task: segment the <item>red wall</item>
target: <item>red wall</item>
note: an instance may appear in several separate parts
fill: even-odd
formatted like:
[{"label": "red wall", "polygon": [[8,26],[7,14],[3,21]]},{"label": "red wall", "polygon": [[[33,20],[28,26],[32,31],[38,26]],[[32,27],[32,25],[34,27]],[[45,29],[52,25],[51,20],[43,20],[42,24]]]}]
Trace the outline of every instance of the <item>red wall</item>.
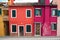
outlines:
[{"label": "red wall", "polygon": [[[32,26],[32,36],[34,33],[33,28],[34,16],[34,10],[33,6],[13,6],[15,7],[11,6],[9,8],[9,21],[10,25],[13,24],[17,24],[17,28],[19,24],[20,25],[24,25],[24,36],[26,32],[26,24],[31,24]],[[17,11],[17,18],[11,18],[11,9],[16,9]],[[31,9],[32,11],[32,18],[26,18],[26,9]],[[17,31],[18,33],[18,28]]]}]

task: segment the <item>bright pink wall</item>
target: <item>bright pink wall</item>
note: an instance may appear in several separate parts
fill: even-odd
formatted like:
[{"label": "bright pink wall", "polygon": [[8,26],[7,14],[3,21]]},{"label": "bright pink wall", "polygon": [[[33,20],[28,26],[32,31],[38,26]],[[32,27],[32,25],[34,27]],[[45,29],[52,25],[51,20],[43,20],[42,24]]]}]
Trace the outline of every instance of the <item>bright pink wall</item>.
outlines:
[{"label": "bright pink wall", "polygon": [[50,0],[45,0],[45,4],[48,5],[50,4]]},{"label": "bright pink wall", "polygon": [[42,8],[42,16],[40,17],[33,16],[35,17],[34,20],[36,22],[41,22],[42,24],[41,31],[41,35],[44,36],[56,36],[57,34],[56,35],[57,31],[52,31],[51,28],[51,22],[57,22],[57,17],[51,17],[51,8],[57,8],[54,6],[55,7],[51,6],[53,7],[47,6],[35,6],[35,8]]}]

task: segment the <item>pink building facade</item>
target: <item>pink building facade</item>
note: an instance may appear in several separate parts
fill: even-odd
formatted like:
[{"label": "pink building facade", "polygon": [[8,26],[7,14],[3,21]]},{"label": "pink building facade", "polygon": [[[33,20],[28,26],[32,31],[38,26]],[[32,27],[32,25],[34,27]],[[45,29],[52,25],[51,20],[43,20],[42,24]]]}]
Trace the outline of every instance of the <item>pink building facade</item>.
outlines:
[{"label": "pink building facade", "polygon": [[[36,32],[36,35],[41,35],[41,36],[56,36],[57,35],[57,29],[56,28],[57,28],[57,17],[55,13],[57,12],[53,10],[56,10],[57,9],[57,6],[55,6],[53,5],[52,7],[51,5],[46,5],[46,6],[35,6],[35,9],[37,13],[35,14],[35,16],[34,16],[34,23],[35,23],[34,25],[35,25],[35,32]],[[40,12],[39,13],[37,11],[40,10]],[[37,31],[39,31],[37,32]],[[40,13],[40,14],[39,14]],[[39,25],[40,25],[40,26]],[[39,26],[39,27],[38,26]],[[40,28],[40,29],[39,29]],[[39,33],[39,34],[38,33]]]}]

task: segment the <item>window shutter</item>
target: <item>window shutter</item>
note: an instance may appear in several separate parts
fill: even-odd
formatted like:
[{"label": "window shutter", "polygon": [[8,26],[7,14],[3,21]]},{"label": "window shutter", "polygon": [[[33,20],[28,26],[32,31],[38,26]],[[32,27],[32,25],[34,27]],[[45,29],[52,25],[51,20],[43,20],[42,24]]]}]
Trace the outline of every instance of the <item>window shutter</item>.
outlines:
[{"label": "window shutter", "polygon": [[57,11],[57,16],[60,16],[60,10]]},{"label": "window shutter", "polygon": [[0,7],[0,16],[2,13],[2,9]]}]

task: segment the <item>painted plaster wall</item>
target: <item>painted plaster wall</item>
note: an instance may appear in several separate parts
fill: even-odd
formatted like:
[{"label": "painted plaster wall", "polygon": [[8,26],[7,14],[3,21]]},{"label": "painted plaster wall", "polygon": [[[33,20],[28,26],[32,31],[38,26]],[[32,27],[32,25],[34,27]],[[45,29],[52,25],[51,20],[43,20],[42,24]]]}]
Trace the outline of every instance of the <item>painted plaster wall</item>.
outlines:
[{"label": "painted plaster wall", "polygon": [[[24,35],[26,35],[26,24],[31,24],[32,25],[32,34],[30,35],[34,35],[34,31],[33,30],[34,30],[33,26],[34,22],[34,16],[33,12],[34,14],[34,10],[33,6],[16,6],[18,7],[15,6],[13,7],[9,7],[9,22],[10,24],[9,25],[13,24],[17,24],[17,34],[18,32],[18,26],[20,25],[24,25]],[[17,14],[16,12],[17,15],[17,18],[11,18],[11,9],[16,9],[17,10]],[[26,18],[26,9],[31,9],[32,11],[31,15],[32,13],[32,17],[30,18]],[[11,25],[10,28],[10,34],[12,34],[11,31]]]},{"label": "painted plaster wall", "polygon": [[[5,36],[4,28],[3,17],[3,11],[2,9],[2,14],[0,16],[0,36]],[[1,9],[3,7],[1,6],[0,6]]]},{"label": "painted plaster wall", "polygon": [[38,22],[42,23],[41,31],[41,35],[44,36],[56,36],[57,35],[57,31],[52,31],[51,28],[51,22],[56,22],[57,24],[57,17],[52,17],[51,14],[51,9],[53,8],[57,8],[54,6],[49,7],[51,6],[35,6],[35,8],[41,8],[42,10],[42,16],[38,17],[34,16],[34,22]]}]

